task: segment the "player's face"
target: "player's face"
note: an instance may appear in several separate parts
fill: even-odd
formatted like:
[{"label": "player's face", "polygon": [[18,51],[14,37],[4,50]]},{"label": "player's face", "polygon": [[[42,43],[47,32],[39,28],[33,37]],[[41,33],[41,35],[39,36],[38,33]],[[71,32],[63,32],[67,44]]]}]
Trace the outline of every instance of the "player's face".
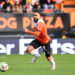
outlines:
[{"label": "player's face", "polygon": [[40,14],[38,13],[33,13],[33,18],[36,23],[40,17]]}]

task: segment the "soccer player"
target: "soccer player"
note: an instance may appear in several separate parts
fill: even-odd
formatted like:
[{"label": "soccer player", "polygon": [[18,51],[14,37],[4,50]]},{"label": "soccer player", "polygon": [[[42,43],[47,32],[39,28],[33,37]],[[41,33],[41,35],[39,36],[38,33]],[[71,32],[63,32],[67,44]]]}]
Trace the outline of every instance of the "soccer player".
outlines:
[{"label": "soccer player", "polygon": [[45,52],[45,55],[48,60],[51,64],[51,69],[54,70],[55,68],[55,62],[52,56],[51,55],[50,42],[51,38],[49,37],[47,32],[47,28],[44,21],[40,18],[40,14],[38,12],[34,12],[33,15],[33,19],[34,27],[35,31],[28,30],[27,28],[24,28],[25,32],[29,33],[30,34],[35,35],[36,39],[31,42],[27,48],[27,52],[30,54],[34,55],[34,59],[33,57],[32,62],[33,64],[40,56],[39,52],[38,52],[37,48],[41,46],[42,47],[44,52]]}]

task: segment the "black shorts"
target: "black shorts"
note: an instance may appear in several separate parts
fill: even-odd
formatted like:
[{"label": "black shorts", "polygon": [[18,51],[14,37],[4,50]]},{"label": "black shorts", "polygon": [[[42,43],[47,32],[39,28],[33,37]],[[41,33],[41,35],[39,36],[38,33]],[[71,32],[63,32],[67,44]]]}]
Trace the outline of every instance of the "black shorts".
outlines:
[{"label": "black shorts", "polygon": [[35,49],[41,46],[42,47],[44,52],[45,52],[46,57],[49,57],[51,55],[51,51],[50,42],[49,42],[45,44],[40,43],[37,39],[34,40],[29,44],[35,48],[33,49]]}]

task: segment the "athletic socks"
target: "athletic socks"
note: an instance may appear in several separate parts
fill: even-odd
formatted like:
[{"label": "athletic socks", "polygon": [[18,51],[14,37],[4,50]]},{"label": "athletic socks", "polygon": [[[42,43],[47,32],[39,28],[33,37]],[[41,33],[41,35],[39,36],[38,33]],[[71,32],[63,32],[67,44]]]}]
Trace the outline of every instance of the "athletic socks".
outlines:
[{"label": "athletic socks", "polygon": [[33,50],[31,54],[34,56],[31,62],[32,63],[34,63],[40,56],[40,55],[37,49]]},{"label": "athletic socks", "polygon": [[52,56],[51,58],[51,62],[50,60],[51,64],[51,69],[54,70],[55,70],[56,66],[55,67],[55,62]]},{"label": "athletic socks", "polygon": [[[34,63],[40,56],[40,55],[37,49],[33,50],[31,54],[34,56],[32,59],[31,63]],[[56,66],[55,67],[55,62],[52,56],[50,61],[51,65],[51,70],[55,70]]]}]

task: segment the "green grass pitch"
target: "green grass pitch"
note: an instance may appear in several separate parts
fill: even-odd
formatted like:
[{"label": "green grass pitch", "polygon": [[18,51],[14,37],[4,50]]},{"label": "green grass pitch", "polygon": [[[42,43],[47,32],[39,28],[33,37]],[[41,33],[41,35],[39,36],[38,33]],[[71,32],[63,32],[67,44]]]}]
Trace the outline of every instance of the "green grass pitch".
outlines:
[{"label": "green grass pitch", "polygon": [[0,62],[7,62],[9,65],[9,70],[5,72],[1,72],[0,70],[0,75],[75,75],[75,55],[66,54],[62,55],[61,54],[53,55],[52,55],[54,58],[56,62],[56,70],[53,71],[49,68],[51,67],[50,63],[46,60],[45,56],[42,54],[40,58],[33,64],[30,63],[33,56],[27,54],[25,55],[0,55]]}]

